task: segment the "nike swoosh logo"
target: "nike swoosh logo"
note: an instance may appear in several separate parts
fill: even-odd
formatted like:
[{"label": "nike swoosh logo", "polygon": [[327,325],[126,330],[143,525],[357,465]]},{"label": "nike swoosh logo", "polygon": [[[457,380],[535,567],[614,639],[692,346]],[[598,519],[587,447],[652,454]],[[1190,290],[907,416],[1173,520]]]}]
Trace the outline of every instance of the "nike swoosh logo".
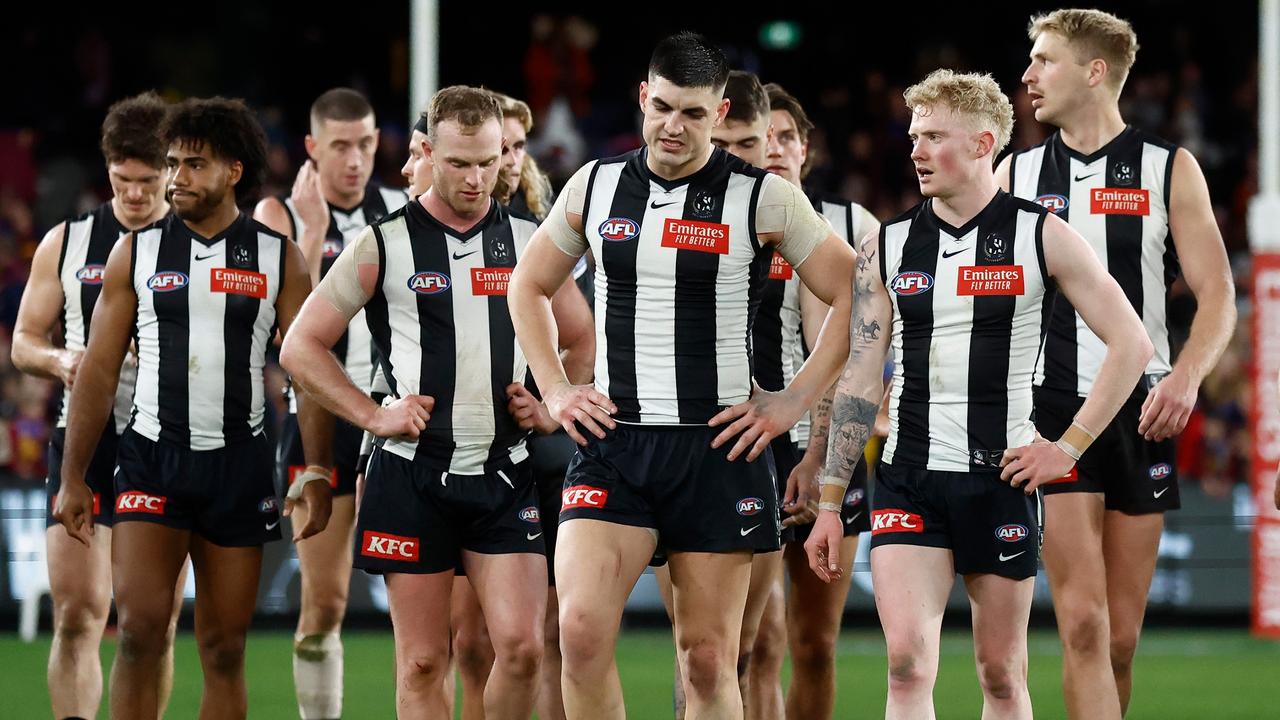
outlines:
[{"label": "nike swoosh logo", "polygon": [[536,534],[526,534],[527,540],[531,541],[536,539],[542,535],[542,533],[540,532]]},{"label": "nike swoosh logo", "polygon": [[671,205],[676,204],[677,201],[673,201],[660,204],[653,200],[650,205],[651,209],[659,209]]},{"label": "nike swoosh logo", "polygon": [[466,253],[460,254],[455,252],[452,256],[454,260],[460,260],[464,258],[479,252],[478,249]]},{"label": "nike swoosh logo", "polygon": [[740,529],[740,535],[744,537],[759,527],[761,525],[757,525],[749,528]]},{"label": "nike swoosh logo", "polygon": [[265,524],[265,529],[268,531],[275,529],[279,525],[280,521],[278,518],[276,521],[269,523]]},{"label": "nike swoosh logo", "polygon": [[216,257],[217,253],[207,255],[203,256],[197,255],[194,258],[195,261],[203,261],[211,259]]},{"label": "nike swoosh logo", "polygon": [[1088,175],[1080,176],[1078,175],[1074,177],[1074,182],[1081,182],[1088,179],[1098,175],[1102,172],[1100,171]]},{"label": "nike swoosh logo", "polygon": [[849,525],[856,521],[861,515],[863,511],[859,511],[859,512],[850,517],[845,520],[845,525]]},{"label": "nike swoosh logo", "polygon": [[1002,552],[999,556],[999,559],[1002,563],[1013,559],[1025,553],[1027,551],[1022,551],[1013,555],[1005,556]]},{"label": "nike swoosh logo", "polygon": [[949,258],[961,253],[968,251],[971,248],[964,248],[951,252],[943,251],[942,256],[944,259]]},{"label": "nike swoosh logo", "polygon": [[1153,498],[1158,499],[1170,488],[1168,487],[1164,488],[1159,491],[1153,492]]}]

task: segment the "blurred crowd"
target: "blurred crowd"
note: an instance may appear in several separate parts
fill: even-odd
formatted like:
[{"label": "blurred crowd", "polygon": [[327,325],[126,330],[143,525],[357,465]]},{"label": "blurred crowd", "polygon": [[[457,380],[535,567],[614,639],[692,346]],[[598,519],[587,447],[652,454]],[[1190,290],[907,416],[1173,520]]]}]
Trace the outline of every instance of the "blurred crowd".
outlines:
[{"label": "blurred crowd", "polygon": [[[1174,25],[1159,57],[1141,54],[1126,87],[1122,106],[1126,118],[1192,150],[1204,169],[1237,280],[1240,318],[1235,340],[1201,390],[1200,403],[1183,436],[1178,463],[1184,482],[1196,482],[1212,495],[1222,495],[1247,478],[1250,337],[1249,284],[1250,261],[1245,224],[1247,202],[1256,190],[1256,74],[1250,50],[1244,72],[1223,73],[1221,64],[1209,69],[1188,38],[1196,20],[1165,18]],[[54,383],[17,374],[9,361],[9,342],[32,254],[43,234],[56,223],[87,210],[109,197],[103,162],[96,149],[97,127],[110,103],[134,89],[122,79],[121,45],[108,42],[103,32],[87,30],[61,40],[69,51],[66,88],[76,88],[41,110],[0,119],[0,482],[42,483],[50,424],[60,397]],[[804,45],[782,60],[757,46],[755,36],[747,34],[727,48],[740,66],[787,85],[804,103],[818,126],[809,151],[818,157],[808,181],[812,188],[856,199],[884,220],[918,201],[906,134],[909,116],[901,100],[903,87],[937,65],[966,66],[966,55],[946,45],[921,50],[917,68],[899,68],[868,54],[850,65],[857,72],[809,74],[798,84],[780,69],[804,66]],[[527,99],[537,118],[529,149],[559,184],[587,159],[624,152],[640,144],[632,71],[619,83],[614,49],[602,46],[600,28],[583,17],[531,15],[527,40],[510,49],[519,67],[501,74],[495,88]],[[308,99],[272,100],[250,89],[240,92],[258,109],[270,143],[270,167],[265,193],[287,194],[301,159]],[[380,113],[381,140],[375,178],[387,185],[404,186],[398,173],[405,156],[407,103],[370,92]],[[1029,101],[1013,75],[997,78],[1014,100],[1017,117],[1012,148],[1041,142],[1046,130],[1033,119]],[[1175,339],[1185,338],[1195,305],[1185,287],[1177,284],[1170,306]],[[448,62],[441,63],[443,82],[484,82],[461,71],[452,76]],[[398,58],[403,63],[404,48],[393,44],[385,60]],[[358,74],[339,81],[368,91]],[[1025,51],[1016,48],[1007,65],[1014,68]],[[176,86],[156,88],[175,98],[182,96]]]}]

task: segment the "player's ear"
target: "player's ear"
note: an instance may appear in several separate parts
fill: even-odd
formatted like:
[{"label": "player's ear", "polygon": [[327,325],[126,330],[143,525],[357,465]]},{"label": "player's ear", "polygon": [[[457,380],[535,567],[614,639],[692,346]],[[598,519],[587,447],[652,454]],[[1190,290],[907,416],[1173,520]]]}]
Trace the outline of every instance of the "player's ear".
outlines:
[{"label": "player's ear", "polygon": [[313,160],[315,159],[315,153],[318,143],[312,134],[307,134],[304,138],[304,148],[308,157]]},{"label": "player's ear", "polygon": [[642,113],[647,104],[648,90],[648,85],[647,81],[641,81],[639,86],[638,95],[638,102]]},{"label": "player's ear", "polygon": [[1109,71],[1109,67],[1106,61],[1100,58],[1096,58],[1090,61],[1089,66],[1088,83],[1091,88],[1099,85],[1104,82]]},{"label": "player's ear", "polygon": [[232,186],[236,185],[242,177],[244,168],[242,163],[238,160],[231,162],[228,167],[228,177],[229,181]]},{"label": "player's ear", "polygon": [[975,157],[981,158],[990,155],[995,145],[995,137],[993,132],[984,130],[977,134],[975,138],[976,143],[975,152]]},{"label": "player's ear", "polygon": [[727,116],[728,110],[732,102],[727,98],[722,98],[717,106],[716,117],[714,125],[718,126],[722,124]]}]

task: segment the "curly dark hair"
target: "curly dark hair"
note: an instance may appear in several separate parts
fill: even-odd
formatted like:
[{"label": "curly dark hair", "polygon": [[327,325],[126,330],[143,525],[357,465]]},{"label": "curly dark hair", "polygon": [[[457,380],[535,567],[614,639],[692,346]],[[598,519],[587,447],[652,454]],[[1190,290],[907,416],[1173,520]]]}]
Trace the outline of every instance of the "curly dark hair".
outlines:
[{"label": "curly dark hair", "polygon": [[240,162],[243,168],[241,178],[235,188],[236,199],[240,204],[255,197],[264,179],[267,161],[266,139],[264,131],[253,113],[241,99],[214,98],[190,98],[173,107],[165,121],[159,134],[166,147],[174,143],[195,148],[208,148],[213,155],[222,159]]},{"label": "curly dark hair", "polygon": [[157,132],[163,123],[169,109],[167,103],[152,91],[115,102],[109,109],[102,126],[101,150],[107,163],[120,163],[134,158],[153,168],[161,169],[165,167],[166,144],[161,140]]}]

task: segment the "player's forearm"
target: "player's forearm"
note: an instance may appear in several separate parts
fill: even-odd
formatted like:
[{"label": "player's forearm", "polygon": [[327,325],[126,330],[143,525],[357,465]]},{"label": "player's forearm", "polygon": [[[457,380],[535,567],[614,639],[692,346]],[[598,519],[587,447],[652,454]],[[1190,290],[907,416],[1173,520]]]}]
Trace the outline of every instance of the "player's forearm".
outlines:
[{"label": "player's forearm", "polygon": [[800,394],[806,405],[813,405],[832,385],[849,355],[849,322],[851,307],[851,298],[846,294],[836,298],[827,315],[811,354],[794,378],[788,390]]},{"label": "player's forearm", "polygon": [[332,449],[334,437],[334,416],[307,392],[296,392],[298,408],[297,418],[303,445],[304,463],[309,466],[313,465],[329,468],[333,466],[334,458]]},{"label": "player's forearm", "polygon": [[587,384],[591,382],[594,376],[595,344],[594,334],[588,333],[576,339],[571,345],[564,348],[560,354],[561,362],[569,381],[573,384]]},{"label": "player's forearm", "polygon": [[826,460],[821,481],[821,502],[840,503],[873,431],[882,393],[878,369],[870,367],[866,357],[854,355],[849,360],[835,391],[831,409],[831,417]]},{"label": "player's forearm", "polygon": [[61,380],[58,370],[62,356],[67,350],[53,346],[49,339],[24,330],[20,329],[15,332],[12,343],[11,358],[14,366],[20,371],[27,374],[50,379]]},{"label": "player's forearm", "polygon": [[1237,317],[1234,288],[1229,278],[1225,278],[1196,293],[1197,307],[1188,338],[1178,357],[1175,368],[1187,372],[1198,386],[1213,369],[1231,340],[1235,330]]},{"label": "player's forearm", "polygon": [[321,270],[324,253],[324,233],[307,226],[297,239],[298,247],[305,259],[312,286],[317,285],[320,280]]},{"label": "player's forearm", "polygon": [[90,461],[111,415],[119,379],[120,362],[109,364],[105,362],[95,362],[95,358],[87,356],[80,369],[70,397],[67,413],[67,425],[61,473],[62,483],[83,482]]},{"label": "player's forearm", "polygon": [[1153,353],[1153,347],[1145,332],[1116,333],[1117,337],[1108,341],[1106,355],[1086,400],[1074,419],[1096,437],[1112,420],[1136,387]]},{"label": "player's forearm", "polygon": [[[299,386],[316,402],[331,413],[358,427],[369,429],[378,406],[371,398],[363,393],[351,380],[330,350],[317,340],[295,333],[288,333],[280,353],[280,364],[290,375],[295,385]],[[302,421],[300,404],[299,422]]]},{"label": "player's forearm", "polygon": [[811,427],[808,445],[805,451],[805,458],[812,457],[816,462],[824,463],[827,455],[828,441],[828,435],[830,431],[831,417],[837,385],[833,384],[810,409]]},{"label": "player's forearm", "polygon": [[514,330],[536,381],[544,396],[554,387],[571,382],[556,347],[557,332],[552,306],[551,297],[531,282],[522,282],[520,270],[518,266],[509,285],[509,304]]}]

